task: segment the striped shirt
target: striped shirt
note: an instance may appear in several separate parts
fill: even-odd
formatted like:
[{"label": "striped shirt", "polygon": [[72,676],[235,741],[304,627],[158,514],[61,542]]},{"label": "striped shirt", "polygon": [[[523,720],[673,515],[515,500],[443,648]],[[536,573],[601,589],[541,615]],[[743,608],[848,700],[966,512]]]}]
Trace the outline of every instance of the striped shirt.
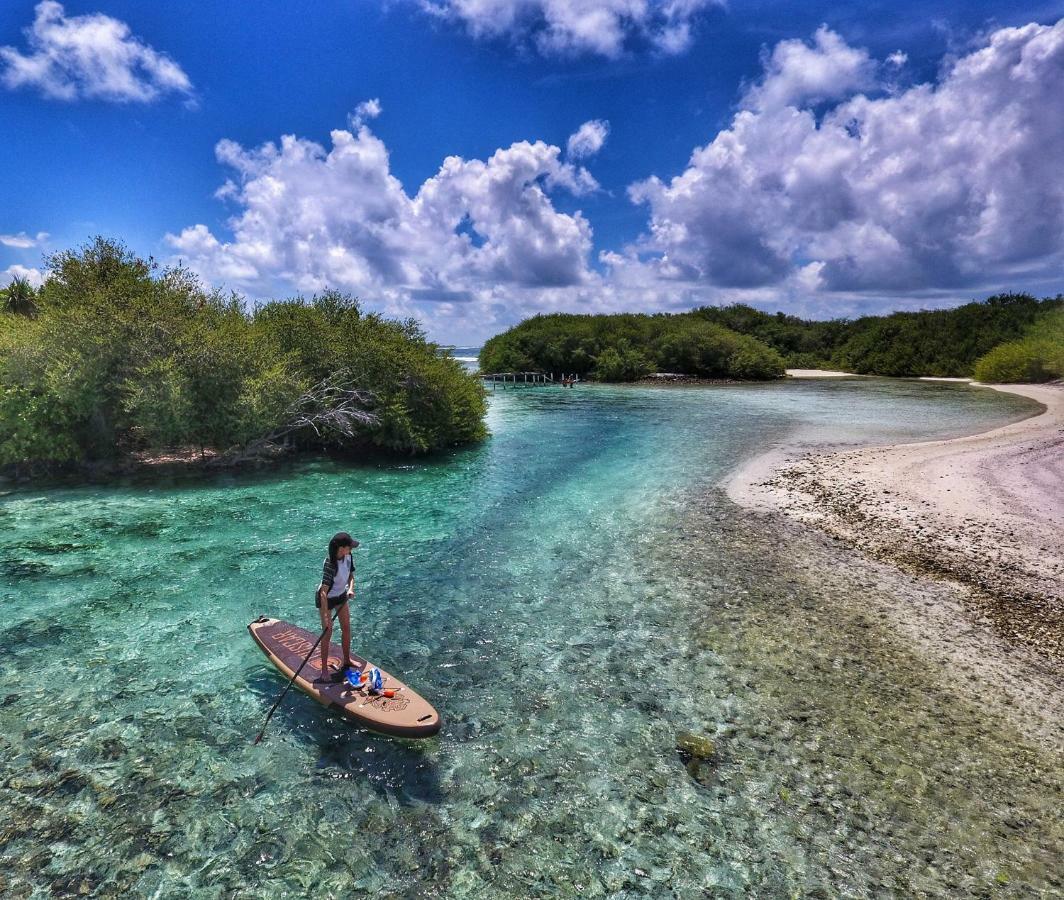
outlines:
[{"label": "striped shirt", "polygon": [[346,591],[348,578],[354,574],[353,557],[349,555],[334,563],[326,556],[324,563],[321,586],[327,588],[328,596],[333,597],[338,596]]}]

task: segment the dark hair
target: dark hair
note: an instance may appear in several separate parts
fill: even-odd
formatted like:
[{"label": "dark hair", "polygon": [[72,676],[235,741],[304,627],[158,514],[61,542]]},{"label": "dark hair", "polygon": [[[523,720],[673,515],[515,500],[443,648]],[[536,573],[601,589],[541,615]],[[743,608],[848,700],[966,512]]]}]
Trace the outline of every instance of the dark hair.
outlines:
[{"label": "dark hair", "polygon": [[328,550],[329,558],[332,563],[337,563],[337,552],[340,547],[345,546],[353,548],[354,542],[350,535],[345,532],[340,532],[335,534],[330,541]]}]

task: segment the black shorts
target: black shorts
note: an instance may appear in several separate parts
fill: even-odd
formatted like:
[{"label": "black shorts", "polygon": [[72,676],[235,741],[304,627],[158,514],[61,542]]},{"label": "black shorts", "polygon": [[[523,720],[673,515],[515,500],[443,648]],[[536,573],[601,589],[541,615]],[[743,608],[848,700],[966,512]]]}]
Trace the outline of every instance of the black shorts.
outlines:
[{"label": "black shorts", "polygon": [[[327,607],[330,611],[339,607],[346,603],[349,599],[346,593],[345,593],[336,597],[327,597]],[[321,604],[320,595],[315,595],[315,605],[319,610]]]}]

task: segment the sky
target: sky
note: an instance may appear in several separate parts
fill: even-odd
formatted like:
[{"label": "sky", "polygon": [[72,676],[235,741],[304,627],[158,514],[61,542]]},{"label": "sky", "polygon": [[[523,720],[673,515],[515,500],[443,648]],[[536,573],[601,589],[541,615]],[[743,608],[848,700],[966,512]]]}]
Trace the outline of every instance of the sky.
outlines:
[{"label": "sky", "polygon": [[1054,295],[1064,289],[1064,19],[1060,4],[899,0],[858,4],[720,0],[322,0],[316,3],[93,0],[63,3],[8,0],[0,6],[0,285],[19,275],[39,284],[49,255],[103,234],[164,265],[186,265],[213,287],[240,292],[249,303],[339,288],[386,315],[417,318],[438,342],[469,347],[537,312],[679,311],[734,301],[816,318],[949,306],[1008,290]]}]

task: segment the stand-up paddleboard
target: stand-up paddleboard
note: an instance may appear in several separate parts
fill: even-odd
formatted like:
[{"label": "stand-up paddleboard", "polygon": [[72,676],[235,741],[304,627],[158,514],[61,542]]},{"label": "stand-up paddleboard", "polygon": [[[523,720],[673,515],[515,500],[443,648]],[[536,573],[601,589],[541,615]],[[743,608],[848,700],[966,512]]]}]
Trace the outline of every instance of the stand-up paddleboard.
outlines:
[{"label": "stand-up paddleboard", "polygon": [[[394,696],[375,695],[354,689],[348,682],[317,681],[321,676],[320,650],[316,648],[295,681],[296,686],[323,705],[333,709],[355,723],[374,731],[388,735],[409,738],[428,737],[437,733],[442,725],[439,715],[427,701],[394,676],[381,669],[385,691],[394,691]],[[280,620],[262,616],[248,625],[250,634],[269,659],[285,677],[291,679],[317,638],[317,634]],[[343,658],[331,648],[329,662],[331,668],[339,666]],[[352,653],[352,661],[363,668],[370,663]]]}]

